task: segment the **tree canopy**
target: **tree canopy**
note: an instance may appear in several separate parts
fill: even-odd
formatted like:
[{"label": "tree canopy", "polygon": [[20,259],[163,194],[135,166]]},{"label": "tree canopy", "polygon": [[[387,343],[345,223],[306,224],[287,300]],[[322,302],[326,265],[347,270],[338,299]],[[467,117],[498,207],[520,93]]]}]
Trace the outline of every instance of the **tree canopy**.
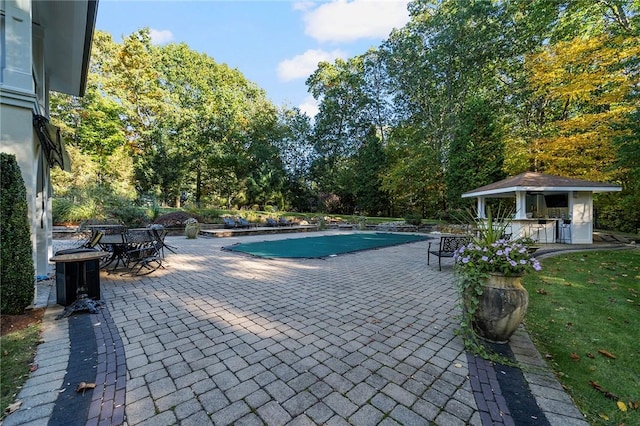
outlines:
[{"label": "tree canopy", "polygon": [[[316,117],[307,117],[297,109],[270,104],[264,91],[241,73],[184,44],[152,45],[146,28],[114,42],[108,34],[96,32],[86,97],[80,99],[56,94],[52,99],[52,115],[75,146],[85,168],[91,163],[100,189],[132,199],[152,198],[163,204],[178,205],[181,194],[188,194],[188,204],[232,208],[273,205],[280,209],[385,215],[419,214],[425,217],[446,217],[466,205],[459,195],[474,188],[527,170],[622,184],[624,191],[597,200],[603,218],[623,215],[630,227],[640,227],[640,214],[631,207],[637,199],[638,162],[630,159],[638,152],[639,1],[633,1],[415,0],[408,5],[411,19],[403,28],[395,29],[379,47],[350,58],[320,63],[306,84],[320,107]],[[60,194],[70,193],[82,182],[60,176]]]}]

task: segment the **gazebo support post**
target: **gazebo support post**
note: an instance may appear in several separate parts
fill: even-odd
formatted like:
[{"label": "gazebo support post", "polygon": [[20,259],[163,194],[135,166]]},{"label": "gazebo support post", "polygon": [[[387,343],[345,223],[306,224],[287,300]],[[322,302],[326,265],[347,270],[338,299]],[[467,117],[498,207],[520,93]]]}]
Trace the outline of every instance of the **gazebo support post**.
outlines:
[{"label": "gazebo support post", "polygon": [[515,191],[516,197],[516,210],[515,215],[516,213],[515,219],[526,219],[526,191]]},{"label": "gazebo support post", "polygon": [[477,197],[477,215],[479,219],[484,219],[486,218],[485,197],[483,196],[479,196],[481,197]]}]

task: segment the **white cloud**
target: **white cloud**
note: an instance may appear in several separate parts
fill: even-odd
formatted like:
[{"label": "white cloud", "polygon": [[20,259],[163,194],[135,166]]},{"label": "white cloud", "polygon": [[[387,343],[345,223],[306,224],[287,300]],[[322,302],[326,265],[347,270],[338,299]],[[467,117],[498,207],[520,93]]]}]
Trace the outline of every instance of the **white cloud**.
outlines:
[{"label": "white cloud", "polygon": [[158,45],[166,44],[174,40],[174,36],[171,31],[167,30],[162,30],[150,29],[150,34],[151,40],[153,44],[160,44]]},{"label": "white cloud", "polygon": [[304,100],[298,107],[300,111],[306,114],[311,118],[315,117],[319,111],[319,103],[311,96],[307,96]]},{"label": "white cloud", "polygon": [[386,38],[393,28],[402,28],[409,20],[409,14],[407,10],[408,0],[338,0],[328,3],[323,3],[318,7],[306,13],[304,17],[306,34],[321,42],[349,42],[364,38]]},{"label": "white cloud", "polygon": [[347,53],[338,49],[332,51],[316,50],[312,49],[305,52],[290,59],[286,59],[280,62],[277,69],[278,76],[281,81],[289,81],[301,78],[308,78],[317,68],[318,63],[322,61],[332,62],[337,58],[347,58]]},{"label": "white cloud", "polygon": [[317,4],[313,1],[295,1],[292,5],[293,10],[297,10],[304,11],[311,9]]}]

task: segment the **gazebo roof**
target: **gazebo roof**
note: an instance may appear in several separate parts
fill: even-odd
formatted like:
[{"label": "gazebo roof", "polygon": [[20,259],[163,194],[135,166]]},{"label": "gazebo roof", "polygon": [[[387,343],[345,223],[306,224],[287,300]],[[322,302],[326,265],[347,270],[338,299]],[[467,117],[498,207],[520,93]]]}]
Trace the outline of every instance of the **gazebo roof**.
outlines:
[{"label": "gazebo roof", "polygon": [[537,192],[557,192],[580,191],[603,192],[610,192],[621,191],[622,188],[618,185],[608,183],[592,181],[563,177],[532,172],[525,172],[518,175],[487,185],[483,186],[462,194],[463,198],[493,195],[497,196],[511,194],[522,191]]}]

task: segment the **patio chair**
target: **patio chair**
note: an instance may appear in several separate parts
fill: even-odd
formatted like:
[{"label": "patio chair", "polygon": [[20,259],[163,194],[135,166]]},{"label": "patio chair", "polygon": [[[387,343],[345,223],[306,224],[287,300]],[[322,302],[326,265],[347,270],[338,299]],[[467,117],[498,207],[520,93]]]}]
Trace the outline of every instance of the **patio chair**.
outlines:
[{"label": "patio chair", "polygon": [[[165,268],[162,264],[162,258],[160,252],[160,245],[150,230],[145,229],[143,230],[131,230],[126,234],[127,247],[124,256],[126,260],[126,266],[134,275],[146,275],[160,268]],[[144,273],[141,272],[145,269]]]},{"label": "patio chair", "polygon": [[432,242],[428,242],[427,264],[430,265],[430,256],[433,255],[438,257],[438,262],[439,270],[442,271],[441,259],[444,257],[452,258],[457,250],[461,247],[467,245],[472,240],[471,236],[443,236],[441,237],[437,248],[431,249]]},{"label": "patio chair", "polygon": [[166,244],[165,239],[168,233],[164,226],[159,224],[153,224],[148,227],[155,238],[159,248],[162,258],[166,257],[165,256],[164,251],[165,248],[171,252],[175,254],[176,247]]},{"label": "patio chair", "polygon": [[92,235],[88,241],[81,245],[73,248],[60,250],[55,253],[57,255],[65,254],[76,253],[82,250],[96,250],[96,246],[98,246],[99,242],[104,235],[102,231],[95,231]]},{"label": "patio chair", "polygon": [[229,217],[223,217],[224,225],[224,227],[228,229],[235,228],[237,227],[237,224],[234,219],[233,219]]}]

